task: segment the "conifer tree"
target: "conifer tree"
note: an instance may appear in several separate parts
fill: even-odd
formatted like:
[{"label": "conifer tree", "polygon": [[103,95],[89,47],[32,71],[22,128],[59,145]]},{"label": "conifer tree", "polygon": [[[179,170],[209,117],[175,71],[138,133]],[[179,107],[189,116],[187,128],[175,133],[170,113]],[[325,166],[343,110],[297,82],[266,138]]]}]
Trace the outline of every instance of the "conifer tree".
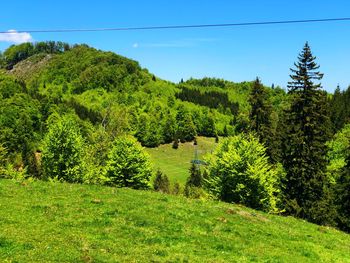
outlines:
[{"label": "conifer tree", "polygon": [[326,147],[325,143],[329,138],[329,132],[330,122],[327,112],[326,106],[327,102],[325,93],[321,89],[321,84],[315,84],[314,81],[320,81],[324,75],[318,71],[319,66],[315,62],[316,57],[312,55],[309,45],[306,43],[302,51],[298,57],[298,62],[294,64],[296,69],[291,69],[292,73],[291,80],[288,84],[289,91],[288,92],[291,97],[291,103],[290,107],[287,111],[284,126],[286,130],[283,136],[282,153],[284,167],[286,171],[285,186],[286,209],[287,213],[298,216],[317,223],[321,222],[324,215],[324,189],[326,186],[326,178],[325,174],[326,164]]},{"label": "conifer tree", "polygon": [[260,79],[257,77],[253,84],[253,86],[249,98],[249,102],[251,106],[251,110],[249,115],[250,123],[250,130],[256,133],[257,137],[259,138],[259,142],[264,144],[267,148],[267,154],[272,161],[276,161],[276,152],[274,148],[275,144],[273,143],[274,141],[272,122],[271,119],[272,107],[269,101],[267,90],[265,88],[261,83]]},{"label": "conifer tree", "polygon": [[156,176],[154,182],[154,190],[157,191],[164,193],[170,193],[170,182],[168,177],[166,176],[168,175],[163,175],[163,174],[159,169],[156,174]]},{"label": "conifer tree", "polygon": [[188,178],[185,186],[184,193],[186,197],[199,198],[200,198],[203,193],[203,190],[201,189],[203,184],[203,178],[199,166],[194,163],[193,162],[189,170],[190,174]]},{"label": "conifer tree", "polygon": [[197,164],[192,163],[189,172],[190,170],[190,175],[187,180],[186,186],[202,187],[203,179],[200,169]]},{"label": "conifer tree", "polygon": [[333,132],[335,133],[341,129],[342,129],[345,123],[346,117],[346,110],[345,112],[346,105],[346,101],[344,101],[345,95],[344,97],[344,93],[340,91],[340,89],[339,85],[338,85],[330,101],[330,114],[333,126]]}]

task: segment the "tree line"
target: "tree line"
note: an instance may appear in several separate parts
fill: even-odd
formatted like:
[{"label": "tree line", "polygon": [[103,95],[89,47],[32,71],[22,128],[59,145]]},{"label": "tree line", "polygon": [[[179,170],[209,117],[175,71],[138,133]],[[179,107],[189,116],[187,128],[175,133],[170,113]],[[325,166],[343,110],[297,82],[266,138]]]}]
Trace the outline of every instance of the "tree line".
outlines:
[{"label": "tree line", "polygon": [[[32,176],[42,179],[61,180],[78,183],[102,184],[140,189],[150,189],[153,173],[149,158],[142,147],[155,147],[163,143],[174,143],[174,149],[177,143],[195,141],[197,135],[215,137],[220,143],[208,158],[204,169],[193,163],[183,192],[187,196],[197,198],[213,198],[229,202],[241,203],[256,209],[299,217],[315,223],[338,227],[350,231],[349,213],[350,155],[349,91],[342,91],[338,88],[332,96],[323,91],[320,82],[323,76],[307,42],[292,70],[287,94],[277,88],[271,89],[263,86],[259,78],[251,83],[238,86],[237,100],[233,101],[228,82],[216,79],[190,80],[177,85],[157,79],[135,62],[109,52],[101,52],[83,45],[75,46],[66,50],[59,48],[47,65],[37,74],[25,81],[18,80],[15,76],[0,72],[0,171],[3,177],[16,176]],[[169,179],[159,171],[152,187],[165,193],[170,192]],[[16,63],[28,54],[10,62]],[[180,192],[177,184],[172,192]],[[200,88],[216,87],[216,90],[204,89]]]}]

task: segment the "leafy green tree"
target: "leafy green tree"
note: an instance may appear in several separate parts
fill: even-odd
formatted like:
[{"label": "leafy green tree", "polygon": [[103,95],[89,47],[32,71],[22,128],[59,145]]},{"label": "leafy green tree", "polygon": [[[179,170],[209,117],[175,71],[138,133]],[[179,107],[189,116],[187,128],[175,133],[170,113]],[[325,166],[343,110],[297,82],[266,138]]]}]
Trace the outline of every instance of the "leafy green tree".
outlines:
[{"label": "leafy green tree", "polygon": [[183,107],[184,108],[180,108],[178,112],[176,117],[177,123],[177,133],[176,131],[177,136],[181,142],[185,142],[193,140],[197,134],[195,125],[194,125],[192,117],[190,113]]},{"label": "leafy green tree", "polygon": [[164,130],[163,132],[164,142],[166,143],[170,143],[174,140],[176,132],[175,121],[175,117],[170,113],[168,113],[168,115],[166,118],[165,124],[163,130]]},{"label": "leafy green tree", "polygon": [[348,123],[342,130],[335,134],[333,139],[327,143],[328,148],[329,148],[327,156],[328,161],[327,172],[328,179],[332,187],[330,189],[334,191],[333,196],[337,207],[336,223],[339,228],[345,231],[350,232],[350,186],[350,126]]},{"label": "leafy green tree", "polygon": [[230,202],[240,203],[253,208],[274,212],[278,211],[277,205],[279,201],[277,197],[279,191],[280,181],[279,174],[269,162],[265,154],[266,149],[256,138],[251,135],[240,135],[223,139],[214,152],[208,161],[208,173],[205,185],[211,195],[223,201]]},{"label": "leafy green tree", "polygon": [[350,124],[346,124],[344,128],[335,134],[331,140],[327,142],[328,151],[327,154],[327,172],[328,180],[333,184],[338,180],[343,170],[346,165],[346,160],[350,157],[348,149],[350,148]]},{"label": "leafy green tree", "polygon": [[336,202],[338,206],[338,216],[337,221],[339,228],[345,231],[350,232],[350,153],[346,161],[346,166],[345,166],[341,175],[338,179],[337,181],[336,194]]},{"label": "leafy green tree", "polygon": [[13,156],[17,154],[21,155],[21,158],[25,165],[27,165],[26,156],[31,153],[33,146],[37,141],[41,126],[41,115],[40,115],[38,102],[27,95],[23,93],[19,93],[14,96],[2,100],[0,104],[0,141],[8,150],[10,156]]},{"label": "leafy green tree", "polygon": [[323,209],[324,188],[326,187],[326,142],[329,138],[330,122],[327,112],[327,99],[325,94],[321,89],[321,85],[313,82],[322,80],[323,74],[318,71],[319,67],[314,60],[317,58],[312,55],[309,45],[306,43],[295,64],[295,69],[291,69],[292,72],[291,79],[288,86],[290,95],[292,99],[290,107],[286,112],[285,129],[285,133],[283,136],[283,164],[286,171],[286,176],[284,184],[286,203],[286,212],[306,219],[318,223],[324,220],[322,218],[328,212]]},{"label": "leafy green tree", "polygon": [[209,137],[215,137],[217,134],[214,117],[213,117],[212,113],[209,112],[209,110],[205,110],[203,113],[202,122],[202,128],[201,135]]},{"label": "leafy green tree", "polygon": [[85,144],[83,138],[80,133],[80,130],[75,121],[71,116],[67,115],[67,116],[51,118],[51,122],[48,128],[48,132],[45,137],[44,142],[44,147],[42,155],[42,162],[44,173],[47,177],[55,178],[69,182],[81,182],[84,174],[84,160],[85,150],[84,152]]},{"label": "leafy green tree", "polygon": [[127,136],[120,136],[115,139],[113,146],[108,155],[108,159],[106,165],[106,176],[109,180],[109,185],[114,185],[118,187],[128,187],[136,189],[145,189],[150,188],[150,180],[152,173],[151,165],[149,157],[140,144],[133,137]]}]

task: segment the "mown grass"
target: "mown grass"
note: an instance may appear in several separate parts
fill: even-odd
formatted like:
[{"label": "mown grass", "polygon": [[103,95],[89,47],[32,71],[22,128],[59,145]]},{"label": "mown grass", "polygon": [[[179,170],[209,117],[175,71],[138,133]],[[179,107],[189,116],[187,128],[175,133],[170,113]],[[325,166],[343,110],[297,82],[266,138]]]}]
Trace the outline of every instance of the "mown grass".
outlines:
[{"label": "mown grass", "polygon": [[0,185],[0,262],[350,262],[350,235],[330,228],[317,226],[294,218],[269,215],[239,206],[218,202],[192,200],[181,197],[165,195],[158,193],[106,187],[43,182],[18,182],[2,179]]},{"label": "mown grass", "polygon": [[146,150],[149,154],[155,170],[159,169],[168,176],[171,182],[178,182],[183,185],[186,183],[187,178],[189,175],[189,169],[191,165],[191,160],[195,159],[195,152],[197,147],[198,158],[203,159],[204,155],[211,152],[215,147],[215,138],[202,137],[198,137],[197,140],[198,144],[194,147],[193,142],[184,143],[180,143],[178,149],[173,149],[172,144],[168,144],[162,145],[156,148],[146,148]]}]

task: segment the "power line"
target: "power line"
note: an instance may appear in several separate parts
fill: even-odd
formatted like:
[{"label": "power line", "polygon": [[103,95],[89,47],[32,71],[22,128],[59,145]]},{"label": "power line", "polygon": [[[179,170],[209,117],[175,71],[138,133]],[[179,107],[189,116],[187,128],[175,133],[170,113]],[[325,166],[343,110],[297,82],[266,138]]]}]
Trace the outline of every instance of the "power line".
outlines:
[{"label": "power line", "polygon": [[109,31],[126,31],[149,30],[155,30],[178,29],[205,28],[231,27],[248,26],[270,25],[283,24],[309,23],[327,22],[346,21],[350,21],[350,16],[345,18],[333,18],[313,19],[295,20],[273,21],[248,22],[238,23],[207,24],[180,25],[155,26],[133,27],[126,27],[104,28],[96,28],[74,29],[49,29],[29,30],[7,31],[0,31],[0,34],[5,34],[28,33],[59,33],[82,32],[86,32]]}]

